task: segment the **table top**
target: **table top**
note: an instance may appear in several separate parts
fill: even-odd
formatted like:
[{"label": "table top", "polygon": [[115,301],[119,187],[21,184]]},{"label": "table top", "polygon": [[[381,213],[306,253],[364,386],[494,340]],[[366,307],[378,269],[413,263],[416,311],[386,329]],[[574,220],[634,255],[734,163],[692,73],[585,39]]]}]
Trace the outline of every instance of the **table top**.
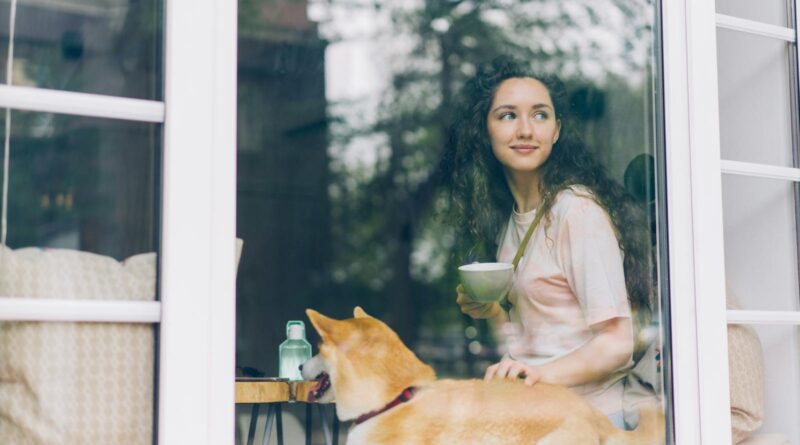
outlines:
[{"label": "table top", "polygon": [[[235,403],[266,403],[295,401],[309,403],[307,398],[309,391],[317,383],[314,381],[295,381],[297,382],[282,381],[275,379],[242,379],[236,381],[235,392]],[[295,397],[291,397],[294,393]]]}]

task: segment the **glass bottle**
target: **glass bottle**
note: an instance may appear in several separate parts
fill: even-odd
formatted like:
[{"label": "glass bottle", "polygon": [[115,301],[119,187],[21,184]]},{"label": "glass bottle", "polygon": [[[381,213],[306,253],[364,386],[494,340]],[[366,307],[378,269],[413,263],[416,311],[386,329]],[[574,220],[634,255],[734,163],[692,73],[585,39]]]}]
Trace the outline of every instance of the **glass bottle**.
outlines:
[{"label": "glass bottle", "polygon": [[305,337],[305,327],[303,322],[294,320],[287,323],[287,340],[280,344],[279,351],[279,378],[287,378],[292,381],[303,380],[299,366],[311,358],[311,346]]}]

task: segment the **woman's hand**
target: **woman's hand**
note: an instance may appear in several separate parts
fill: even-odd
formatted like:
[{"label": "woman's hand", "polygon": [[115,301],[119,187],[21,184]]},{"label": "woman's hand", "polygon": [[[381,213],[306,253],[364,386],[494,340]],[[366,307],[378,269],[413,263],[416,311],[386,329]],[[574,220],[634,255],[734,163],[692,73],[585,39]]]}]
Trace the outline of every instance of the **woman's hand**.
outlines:
[{"label": "woman's hand", "polygon": [[531,386],[538,382],[542,376],[540,371],[535,366],[531,366],[521,362],[509,358],[505,358],[500,362],[488,367],[483,380],[510,378],[512,379],[521,378],[525,378],[525,384]]},{"label": "woman's hand", "polygon": [[502,312],[502,309],[497,302],[483,303],[474,301],[464,290],[463,286],[460,283],[456,288],[457,297],[456,302],[460,307],[462,312],[476,319],[492,318],[498,315]]}]

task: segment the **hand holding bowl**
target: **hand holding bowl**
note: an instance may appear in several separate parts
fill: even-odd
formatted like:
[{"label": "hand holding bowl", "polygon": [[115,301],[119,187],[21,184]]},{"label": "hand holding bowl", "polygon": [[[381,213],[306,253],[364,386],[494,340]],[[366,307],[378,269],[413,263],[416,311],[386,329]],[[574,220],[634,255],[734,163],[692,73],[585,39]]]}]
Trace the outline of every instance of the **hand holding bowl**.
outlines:
[{"label": "hand holding bowl", "polygon": [[475,263],[459,266],[459,273],[460,281],[468,295],[477,302],[488,303],[500,301],[509,291],[512,285],[513,273],[513,265],[509,263]]}]

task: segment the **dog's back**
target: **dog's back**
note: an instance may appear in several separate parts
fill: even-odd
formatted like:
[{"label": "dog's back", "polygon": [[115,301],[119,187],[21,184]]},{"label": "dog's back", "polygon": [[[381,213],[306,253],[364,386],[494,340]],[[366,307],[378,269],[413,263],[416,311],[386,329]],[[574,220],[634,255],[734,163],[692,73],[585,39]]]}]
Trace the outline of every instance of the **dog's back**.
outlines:
[{"label": "dog's back", "polygon": [[599,444],[612,445],[655,445],[661,443],[664,423],[648,413],[643,413],[643,426],[635,432],[624,432],[614,427],[606,417],[569,389],[543,383],[528,387],[520,381],[496,380],[486,382],[478,380],[440,380],[418,391],[412,400],[360,426],[364,441],[353,441],[351,445],[364,444],[406,445],[410,444],[511,445],[521,444],[554,445]]},{"label": "dog's back", "polygon": [[[519,380],[436,380],[431,368],[424,364],[405,346],[388,326],[357,308],[354,313],[356,318],[338,321],[309,310],[307,314],[324,341],[320,350],[330,375],[337,404],[337,412],[342,420],[356,419],[356,424],[348,435],[348,445],[579,445],[660,445],[664,435],[663,414],[656,408],[643,412],[640,428],[633,432],[620,431],[603,414],[582,398],[567,388],[544,383],[528,386]],[[414,396],[397,400],[408,388]]]},{"label": "dog's back", "polygon": [[[364,434],[370,438],[363,443],[380,444],[523,444],[546,443],[541,440],[564,424],[566,415],[587,419],[593,417],[590,406],[575,400],[578,396],[564,388],[543,384],[530,387],[518,381],[439,380],[419,390],[412,400],[364,424]],[[588,428],[575,425],[579,429],[584,430]],[[583,413],[575,413],[576,408]]]}]

